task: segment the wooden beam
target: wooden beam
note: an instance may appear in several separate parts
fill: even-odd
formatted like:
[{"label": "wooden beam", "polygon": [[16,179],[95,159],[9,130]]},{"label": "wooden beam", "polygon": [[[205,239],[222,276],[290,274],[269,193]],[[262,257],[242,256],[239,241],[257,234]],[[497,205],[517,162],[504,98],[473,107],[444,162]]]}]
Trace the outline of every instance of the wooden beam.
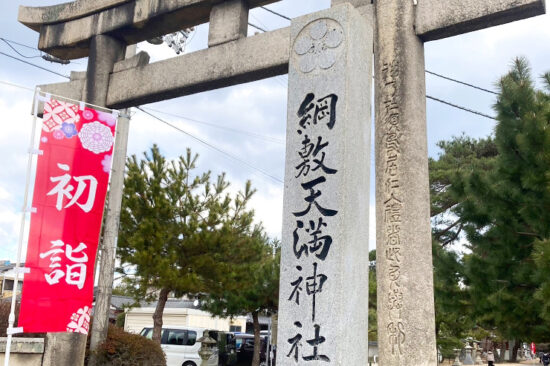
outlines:
[{"label": "wooden beam", "polygon": [[[105,3],[113,6],[95,12],[91,11],[92,7],[86,8],[76,6],[80,1],[72,3],[75,12],[71,13],[71,7],[63,7],[55,6],[51,9],[43,8],[34,12],[28,8],[22,7],[20,11],[19,20],[36,31],[40,25],[40,35],[38,48],[57,57],[64,59],[74,59],[88,56],[90,39],[96,35],[107,34],[128,44],[133,44],[153,38],[208,22],[211,10],[221,0],[181,0],[177,1],[157,0],[135,0],[127,2],[120,0],[101,0]],[[281,0],[247,0],[251,9],[260,6],[276,2]],[[47,21],[37,24],[37,18],[41,13]]]},{"label": "wooden beam", "polygon": [[423,41],[432,41],[515,21],[545,13],[545,0],[419,0],[417,5],[415,25],[416,33]]}]

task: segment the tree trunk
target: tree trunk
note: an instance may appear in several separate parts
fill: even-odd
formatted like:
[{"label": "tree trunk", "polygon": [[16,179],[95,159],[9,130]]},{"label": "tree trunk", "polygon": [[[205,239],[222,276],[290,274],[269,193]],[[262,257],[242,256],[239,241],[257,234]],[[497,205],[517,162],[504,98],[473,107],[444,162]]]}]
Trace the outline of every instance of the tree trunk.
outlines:
[{"label": "tree trunk", "polygon": [[512,362],[516,362],[517,360],[517,354],[520,347],[521,341],[519,340],[515,340],[514,342],[514,346],[511,353],[510,357],[510,361]]},{"label": "tree trunk", "polygon": [[[494,344],[493,342],[493,348],[494,346],[493,352],[495,356],[495,363],[499,363],[504,359],[505,347],[506,349],[505,344],[498,342],[500,343],[495,342]],[[500,352],[496,352],[497,347],[498,348],[502,351]]]},{"label": "tree trunk", "polygon": [[153,325],[154,323],[153,331],[152,340],[160,344],[161,343],[162,329],[163,321],[162,316],[163,318],[163,313],[168,297],[170,290],[167,288],[163,288],[160,292],[159,297],[155,311],[153,315]]},{"label": "tree trunk", "polygon": [[254,346],[253,357],[252,361],[251,366],[259,366],[260,362],[260,352],[261,348],[260,331],[259,316],[258,311],[253,311],[255,312],[252,312],[253,321],[254,335]]}]

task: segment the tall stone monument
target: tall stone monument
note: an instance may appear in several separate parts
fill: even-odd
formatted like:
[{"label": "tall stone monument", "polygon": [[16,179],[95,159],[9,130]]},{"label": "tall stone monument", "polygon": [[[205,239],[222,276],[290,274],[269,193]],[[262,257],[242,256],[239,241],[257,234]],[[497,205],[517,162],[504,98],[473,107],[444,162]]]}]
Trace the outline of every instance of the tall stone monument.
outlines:
[{"label": "tall stone monument", "polygon": [[370,108],[372,57],[372,13],[368,21],[350,4],[343,4],[327,10],[294,19],[291,26],[285,181],[278,333],[277,365],[364,365],[368,357],[368,312],[364,310],[368,303],[368,258],[369,166],[371,112]]}]

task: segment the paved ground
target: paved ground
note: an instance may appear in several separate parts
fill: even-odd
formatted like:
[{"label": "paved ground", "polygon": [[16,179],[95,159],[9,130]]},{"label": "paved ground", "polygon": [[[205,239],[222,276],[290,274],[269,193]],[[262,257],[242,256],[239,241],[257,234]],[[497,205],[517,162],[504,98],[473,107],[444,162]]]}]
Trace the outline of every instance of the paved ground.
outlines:
[{"label": "paved ground", "polygon": [[[526,366],[530,365],[535,366],[543,366],[539,362],[537,358],[536,360],[524,361],[520,363],[506,363],[508,362],[502,363],[497,363],[494,365],[499,366],[499,365],[506,366]],[[445,363],[441,365],[450,365],[453,363],[452,362],[448,364]],[[483,365],[487,365],[485,362]]]}]

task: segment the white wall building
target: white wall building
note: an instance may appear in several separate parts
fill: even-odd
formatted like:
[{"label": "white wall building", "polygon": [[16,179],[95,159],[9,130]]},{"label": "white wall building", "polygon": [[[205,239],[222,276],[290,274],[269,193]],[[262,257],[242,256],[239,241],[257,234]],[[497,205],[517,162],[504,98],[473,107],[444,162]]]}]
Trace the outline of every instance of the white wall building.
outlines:
[{"label": "white wall building", "polygon": [[[181,326],[200,327],[214,330],[227,331],[245,332],[247,317],[243,316],[236,317],[232,319],[228,318],[214,317],[209,313],[196,308],[191,302],[179,300],[169,299],[163,313],[163,322],[164,326]],[[143,306],[145,307],[131,308],[126,312],[124,329],[129,332],[138,333],[145,327],[153,327],[153,317],[155,306]]]}]

